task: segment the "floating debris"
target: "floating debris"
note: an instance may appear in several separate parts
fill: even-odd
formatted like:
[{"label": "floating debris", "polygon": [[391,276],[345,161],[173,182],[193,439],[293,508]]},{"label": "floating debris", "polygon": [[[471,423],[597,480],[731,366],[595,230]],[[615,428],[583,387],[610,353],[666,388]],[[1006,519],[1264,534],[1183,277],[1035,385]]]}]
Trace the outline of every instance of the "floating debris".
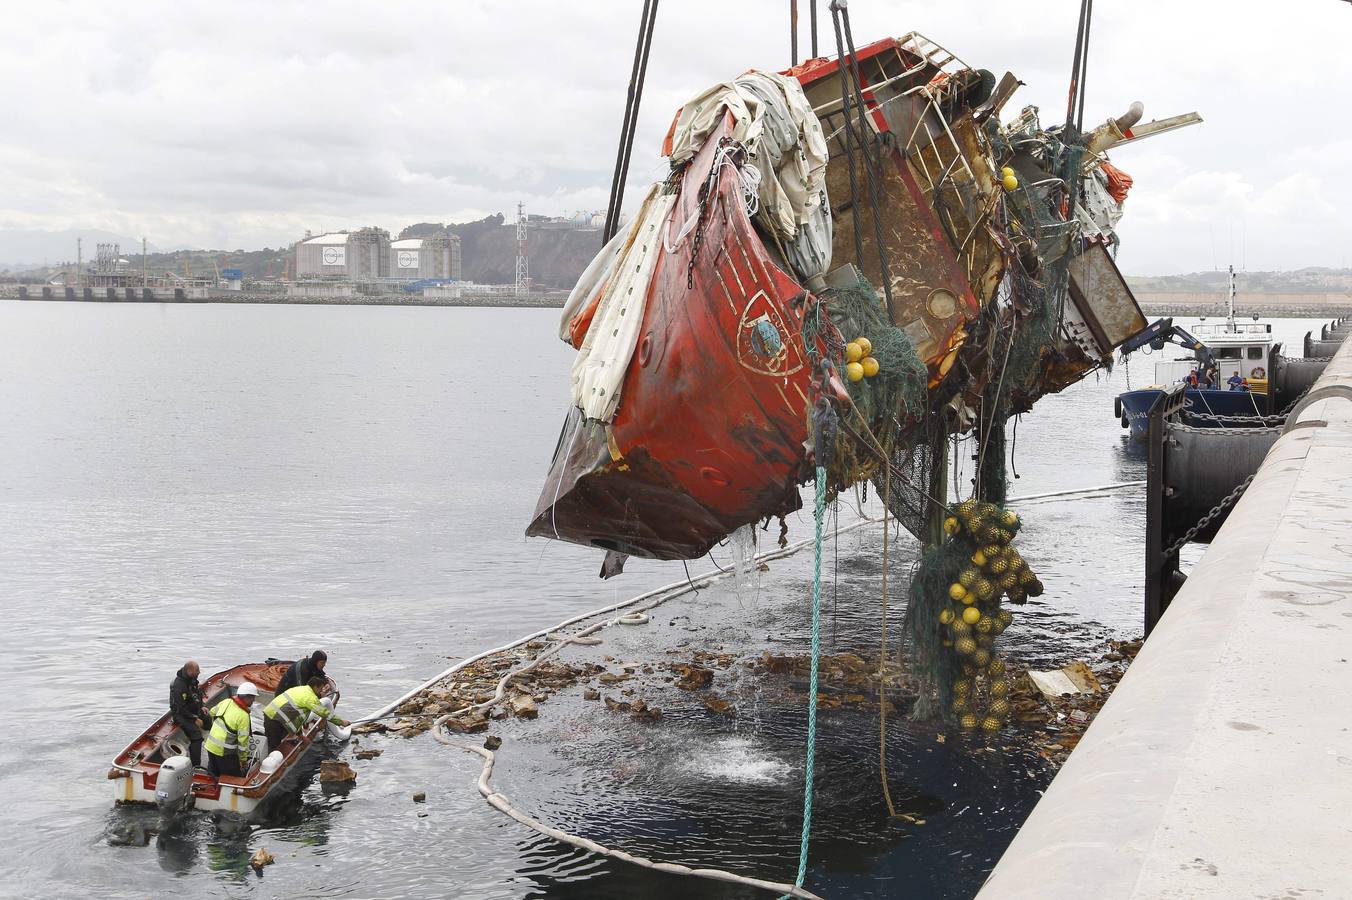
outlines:
[{"label": "floating debris", "polygon": [[1065,695],[1098,693],[1103,689],[1088,666],[1081,661],[1075,661],[1059,669],[1047,671],[1028,670],[1026,674],[1036,687],[1046,697],[1056,699]]},{"label": "floating debris", "polygon": [[447,718],[444,724],[450,730],[462,733],[475,733],[485,730],[488,725],[488,719],[482,714],[475,711],[458,716]]},{"label": "floating debris", "polygon": [[324,784],[343,784],[354,783],[357,779],[357,774],[347,763],[341,760],[325,760],[321,762],[320,777],[320,782]]},{"label": "floating debris", "polygon": [[684,690],[696,690],[708,687],[712,682],[714,674],[712,670],[690,665],[678,664],[671,667],[679,676],[675,686]]},{"label": "floating debris", "polygon": [[729,701],[715,695],[709,695],[704,698],[703,702],[706,708],[716,713],[724,715],[736,715],[736,707]]},{"label": "floating debris", "polygon": [[656,721],[661,719],[663,714],[661,708],[651,707],[642,699],[634,700],[630,705],[631,709],[631,717],[637,721]]},{"label": "floating debris", "polygon": [[532,696],[524,694],[516,694],[509,702],[509,706],[513,715],[522,718],[532,719],[538,717],[538,707]]},{"label": "floating debris", "polygon": [[1049,695],[1038,686],[1029,672],[1011,678],[1012,690],[1010,699],[1014,719],[1028,726],[1040,737],[1039,756],[1059,767],[1076,746],[1142,646],[1143,640],[1109,641],[1111,650],[1103,656],[1103,663],[1093,670],[1084,663],[1073,663],[1066,667],[1075,671],[1077,679],[1097,686],[1098,690]]},{"label": "floating debris", "polygon": [[265,848],[260,848],[250,857],[250,866],[256,871],[261,871],[262,868],[275,862],[275,858]]},{"label": "floating debris", "polygon": [[426,800],[426,792],[417,792],[412,795],[412,799],[414,803],[424,803]]}]

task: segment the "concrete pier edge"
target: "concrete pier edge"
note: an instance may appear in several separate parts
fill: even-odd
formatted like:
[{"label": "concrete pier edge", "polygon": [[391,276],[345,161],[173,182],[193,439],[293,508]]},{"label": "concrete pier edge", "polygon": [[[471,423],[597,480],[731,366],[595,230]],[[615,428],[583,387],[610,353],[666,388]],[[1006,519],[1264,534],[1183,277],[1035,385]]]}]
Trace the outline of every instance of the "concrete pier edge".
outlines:
[{"label": "concrete pier edge", "polygon": [[[1314,401],[1299,414],[1299,424],[1275,443],[1256,476],[1123,679],[977,895],[982,900],[1071,898],[1352,897],[1352,869],[1345,860],[1352,843],[1352,500],[1352,401],[1336,397]],[[1314,387],[1352,384],[1352,341],[1344,343]]]}]

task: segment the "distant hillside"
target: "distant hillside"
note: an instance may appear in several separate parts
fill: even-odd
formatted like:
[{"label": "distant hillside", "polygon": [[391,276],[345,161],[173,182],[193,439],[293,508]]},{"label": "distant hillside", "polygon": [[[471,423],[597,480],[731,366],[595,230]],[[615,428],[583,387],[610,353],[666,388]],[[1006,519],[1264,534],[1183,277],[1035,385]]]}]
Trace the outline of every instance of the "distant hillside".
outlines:
[{"label": "distant hillside", "polygon": [[[1309,267],[1298,270],[1269,272],[1237,272],[1237,293],[1291,294],[1341,292],[1352,289],[1352,269]],[[1127,280],[1133,291],[1139,293],[1223,293],[1228,291],[1228,271],[1219,270],[1179,275],[1148,277],[1127,276]]]},{"label": "distant hillside", "polygon": [[[599,229],[532,216],[528,227],[527,246],[530,275],[537,287],[569,290],[601,246]],[[460,236],[464,279],[487,284],[514,282],[515,278],[516,252],[516,225],[498,214],[474,222],[457,224],[419,223],[404,229],[399,236],[409,238],[449,232]]]}]

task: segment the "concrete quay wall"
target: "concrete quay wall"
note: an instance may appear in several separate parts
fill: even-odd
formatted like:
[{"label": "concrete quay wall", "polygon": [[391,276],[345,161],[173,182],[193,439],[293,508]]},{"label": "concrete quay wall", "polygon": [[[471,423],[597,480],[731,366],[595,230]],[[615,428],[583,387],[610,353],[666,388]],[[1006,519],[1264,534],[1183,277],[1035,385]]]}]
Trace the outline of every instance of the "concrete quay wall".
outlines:
[{"label": "concrete quay wall", "polygon": [[[1115,691],[987,880],[978,900],[1164,898],[1352,897],[1352,869],[1345,860],[1352,843],[1352,445],[1352,400],[1336,397],[1314,401],[1271,449],[1254,479]],[[1352,342],[1345,342],[1311,392],[1339,384],[1352,393]]]}]

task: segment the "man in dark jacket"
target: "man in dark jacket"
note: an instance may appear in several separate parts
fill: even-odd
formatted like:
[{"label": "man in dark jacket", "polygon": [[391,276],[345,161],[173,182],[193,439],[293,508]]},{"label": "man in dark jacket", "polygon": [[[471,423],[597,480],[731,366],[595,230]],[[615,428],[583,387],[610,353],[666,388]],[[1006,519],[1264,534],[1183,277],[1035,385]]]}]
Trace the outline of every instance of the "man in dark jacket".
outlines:
[{"label": "man in dark jacket", "polygon": [[211,724],[210,714],[205,706],[203,693],[198,681],[200,668],[197,662],[190,660],[181,667],[170,686],[169,703],[172,719],[182,730],[189,741],[189,756],[193,766],[200,766],[203,741],[203,728],[209,728]]},{"label": "man in dark jacket", "polygon": [[288,689],[294,687],[307,684],[312,677],[326,677],[324,671],[328,655],[322,650],[316,650],[309,657],[303,658],[293,663],[288,669],[280,681],[275,691],[275,695],[280,695]]}]

